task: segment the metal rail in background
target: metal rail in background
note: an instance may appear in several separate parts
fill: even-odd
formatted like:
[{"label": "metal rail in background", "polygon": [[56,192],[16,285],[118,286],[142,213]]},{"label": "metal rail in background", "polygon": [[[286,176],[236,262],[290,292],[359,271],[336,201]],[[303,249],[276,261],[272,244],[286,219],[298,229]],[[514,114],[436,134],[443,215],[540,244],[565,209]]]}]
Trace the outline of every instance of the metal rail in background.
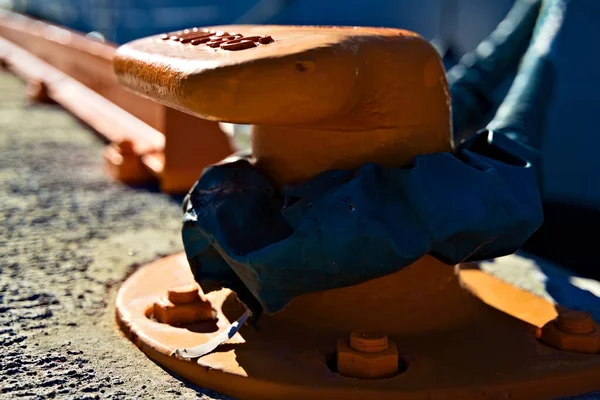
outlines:
[{"label": "metal rail in background", "polygon": [[158,178],[162,190],[171,193],[182,193],[187,191],[195,181],[205,166],[221,160],[233,151],[228,138],[220,129],[217,123],[197,118],[136,95],[120,87],[113,71],[112,60],[116,47],[109,43],[103,43],[70,30],[17,14],[0,10],[0,58],[6,67],[30,83],[44,87],[49,97],[89,125],[110,143],[105,152],[106,163],[111,175],[128,183],[141,183]]}]

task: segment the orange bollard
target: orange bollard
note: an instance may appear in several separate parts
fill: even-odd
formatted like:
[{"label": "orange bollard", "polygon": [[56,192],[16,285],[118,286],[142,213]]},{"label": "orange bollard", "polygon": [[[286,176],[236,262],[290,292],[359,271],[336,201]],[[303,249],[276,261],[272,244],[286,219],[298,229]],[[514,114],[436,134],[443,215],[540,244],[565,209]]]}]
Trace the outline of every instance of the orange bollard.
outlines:
[{"label": "orange bollard", "polygon": [[[553,304],[476,270],[460,271],[428,255],[398,272],[356,285],[297,296],[279,313],[261,317],[259,329],[246,326],[213,351],[198,358],[177,358],[176,350],[205,344],[227,332],[243,312],[234,301],[237,295],[226,288],[205,294],[216,312],[217,332],[195,332],[150,321],[145,313],[170,285],[195,282],[184,254],[176,254],[142,267],[123,284],[117,298],[117,321],[148,356],[171,371],[203,387],[241,399],[426,399],[546,399],[573,395],[599,389],[600,355],[557,350],[536,338],[536,331],[557,315]],[[327,170],[355,168],[369,162],[398,167],[420,154],[452,151],[448,89],[439,55],[428,42],[412,32],[384,28],[257,26],[195,28],[137,40],[118,49],[114,66],[120,82],[136,92],[172,107],[205,119],[253,125],[252,149],[255,165],[279,185],[300,182]]]}]

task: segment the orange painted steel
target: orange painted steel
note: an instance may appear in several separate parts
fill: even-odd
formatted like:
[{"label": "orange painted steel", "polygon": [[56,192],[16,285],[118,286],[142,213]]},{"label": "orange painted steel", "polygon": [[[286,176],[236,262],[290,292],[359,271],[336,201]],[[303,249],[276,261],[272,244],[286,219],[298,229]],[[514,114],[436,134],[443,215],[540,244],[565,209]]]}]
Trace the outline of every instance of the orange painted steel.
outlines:
[{"label": "orange painted steel", "polygon": [[174,326],[194,324],[195,323],[214,319],[216,315],[209,301],[200,294],[200,288],[198,284],[194,282],[186,285],[179,285],[169,288],[166,295],[159,299],[155,302],[152,310],[153,316],[157,321]]},{"label": "orange painted steel", "polygon": [[596,354],[600,353],[600,328],[588,313],[576,311],[566,311],[559,314],[559,317],[554,321],[549,322],[541,329],[541,340],[553,347],[562,350],[581,353]]},{"label": "orange painted steel", "polygon": [[[557,318],[555,305],[476,270],[459,271],[428,255],[396,273],[353,286],[307,294],[295,298],[282,312],[261,317],[258,328],[246,325],[229,340],[210,353],[195,359],[181,358],[176,350],[202,345],[220,336],[245,311],[232,291],[224,289],[204,294],[216,312],[216,320],[206,319],[198,326],[177,328],[151,320],[148,315],[157,300],[165,296],[169,287],[193,283],[194,279],[184,254],[167,257],[141,268],[124,283],[117,296],[117,319],[124,332],[152,359],[178,375],[197,384],[240,399],[523,399],[545,399],[575,395],[600,388],[600,355],[560,350],[543,342],[543,326]],[[412,32],[393,29],[335,27],[221,26],[140,39],[118,49],[114,68],[123,84],[166,105],[214,120],[253,124],[252,142],[253,162],[278,184],[295,183],[332,168],[355,168],[368,162],[400,167],[417,155],[452,150],[448,90],[440,57],[429,43]],[[557,325],[583,333],[589,322],[558,321]],[[235,48],[237,34],[253,42]],[[253,40],[267,36],[272,39],[264,44]],[[584,339],[589,351],[595,340]],[[190,32],[198,43],[187,42]]]},{"label": "orange painted steel", "polygon": [[[184,113],[164,106],[126,90],[119,85],[113,71],[114,45],[100,42],[69,30],[29,18],[21,15],[3,11],[0,15],[0,58],[5,66],[31,83],[32,97],[47,100],[39,96],[44,95],[60,104],[90,126],[114,146],[106,148],[105,157],[108,172],[116,178],[129,183],[141,183],[158,177],[162,191],[173,193],[186,193],[205,167],[231,154],[233,150],[227,137],[215,122],[195,118]],[[126,140],[133,144],[133,154],[120,153],[118,144]]]},{"label": "orange painted steel", "polygon": [[[253,125],[252,149],[257,165],[279,184],[299,182],[326,170],[354,168],[369,161],[400,168],[417,155],[451,150],[449,96],[443,67],[436,51],[429,43],[412,32],[395,29],[332,27],[245,26],[220,26],[204,29],[251,37],[269,36],[273,41],[247,49],[231,50],[164,39],[159,35],[137,40],[119,47],[114,60],[116,73],[120,82],[131,89],[160,103],[211,120]],[[354,50],[360,43],[360,50]]]},{"label": "orange painted steel", "polygon": [[[600,388],[600,356],[556,350],[538,339],[540,328],[557,315],[554,305],[543,299],[501,281],[478,270],[466,270],[457,275],[454,268],[428,257],[395,274],[351,287],[320,292],[297,297],[283,312],[261,319],[258,330],[246,325],[230,340],[200,359],[183,360],[173,355],[175,349],[203,344],[243,313],[233,293],[226,289],[205,294],[216,310],[218,319],[189,327],[174,327],[151,320],[147,315],[155,301],[165,295],[168,287],[190,283],[194,280],[183,253],[161,259],[141,268],[124,283],[117,296],[117,319],[123,331],[149,357],[178,375],[198,385],[241,399],[336,399],[423,399],[550,399],[579,394]],[[400,359],[406,370],[391,378],[374,380],[360,380],[345,377],[330,369],[338,340],[357,328],[384,330],[397,347]]]},{"label": "orange painted steel", "polygon": [[399,373],[400,369],[400,362],[397,346],[394,342],[389,341],[386,334],[380,331],[358,330],[351,333],[349,338],[338,339],[336,352],[337,372],[343,376],[365,379],[380,379],[393,377]]}]

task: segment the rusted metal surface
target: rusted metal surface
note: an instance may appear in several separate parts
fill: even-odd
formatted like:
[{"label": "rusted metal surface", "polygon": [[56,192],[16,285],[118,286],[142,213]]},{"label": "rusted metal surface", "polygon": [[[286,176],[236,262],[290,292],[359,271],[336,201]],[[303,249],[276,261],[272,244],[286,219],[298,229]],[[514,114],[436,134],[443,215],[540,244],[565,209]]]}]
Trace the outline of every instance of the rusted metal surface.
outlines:
[{"label": "rusted metal surface", "polygon": [[[158,178],[163,191],[178,193],[186,192],[206,166],[222,159],[233,151],[228,139],[215,122],[199,119],[157,103],[130,92],[119,85],[114,74],[112,64],[115,48],[112,44],[102,43],[69,30],[31,19],[17,14],[2,12],[0,16],[0,56],[5,66],[32,83],[32,99],[46,94],[89,125],[108,141],[117,144],[127,140],[133,143],[134,155],[119,154],[118,148],[107,149],[105,155],[108,170],[113,176],[126,182],[136,183]],[[120,156],[138,159],[122,163],[113,163]],[[33,89],[43,87],[44,91]]]}]

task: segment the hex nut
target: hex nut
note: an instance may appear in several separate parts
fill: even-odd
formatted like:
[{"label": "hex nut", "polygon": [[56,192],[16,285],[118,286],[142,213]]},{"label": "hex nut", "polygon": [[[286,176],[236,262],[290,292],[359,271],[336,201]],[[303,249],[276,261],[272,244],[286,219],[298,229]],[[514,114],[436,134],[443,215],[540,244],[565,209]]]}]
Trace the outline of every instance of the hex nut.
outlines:
[{"label": "hex nut", "polygon": [[[371,334],[364,331],[358,331],[352,333],[350,340],[348,338],[340,339],[337,343],[337,364],[338,372],[343,376],[362,379],[377,379],[388,378],[396,375],[398,371],[399,358],[396,343],[387,340],[387,336],[382,337],[379,333],[374,332]],[[361,350],[354,348],[358,346]]]},{"label": "hex nut", "polygon": [[387,336],[384,332],[380,331],[362,330],[356,330],[351,333],[349,343],[350,347],[358,351],[365,353],[377,353],[385,350],[388,348],[389,344]]},{"label": "hex nut", "polygon": [[555,320],[549,322],[542,328],[541,341],[550,346],[560,350],[581,353],[596,354],[600,353],[600,329],[597,325],[591,333],[576,333],[566,332],[560,328],[565,326],[558,323],[560,317]]},{"label": "hex nut", "polygon": [[168,299],[174,304],[184,304],[196,301],[196,300],[200,299],[199,285],[196,282],[191,284],[187,284],[175,286],[168,289]]},{"label": "hex nut", "polygon": [[203,298],[200,294],[198,284],[193,284],[176,286],[171,288],[167,291],[167,295],[155,302],[153,306],[153,315],[159,322],[175,326],[195,323],[208,320],[213,320],[216,316],[216,312],[209,301]]},{"label": "hex nut", "polygon": [[592,333],[596,328],[595,322],[590,314],[586,312],[570,310],[560,312],[556,320],[556,324],[559,329],[567,333],[588,334]]}]

